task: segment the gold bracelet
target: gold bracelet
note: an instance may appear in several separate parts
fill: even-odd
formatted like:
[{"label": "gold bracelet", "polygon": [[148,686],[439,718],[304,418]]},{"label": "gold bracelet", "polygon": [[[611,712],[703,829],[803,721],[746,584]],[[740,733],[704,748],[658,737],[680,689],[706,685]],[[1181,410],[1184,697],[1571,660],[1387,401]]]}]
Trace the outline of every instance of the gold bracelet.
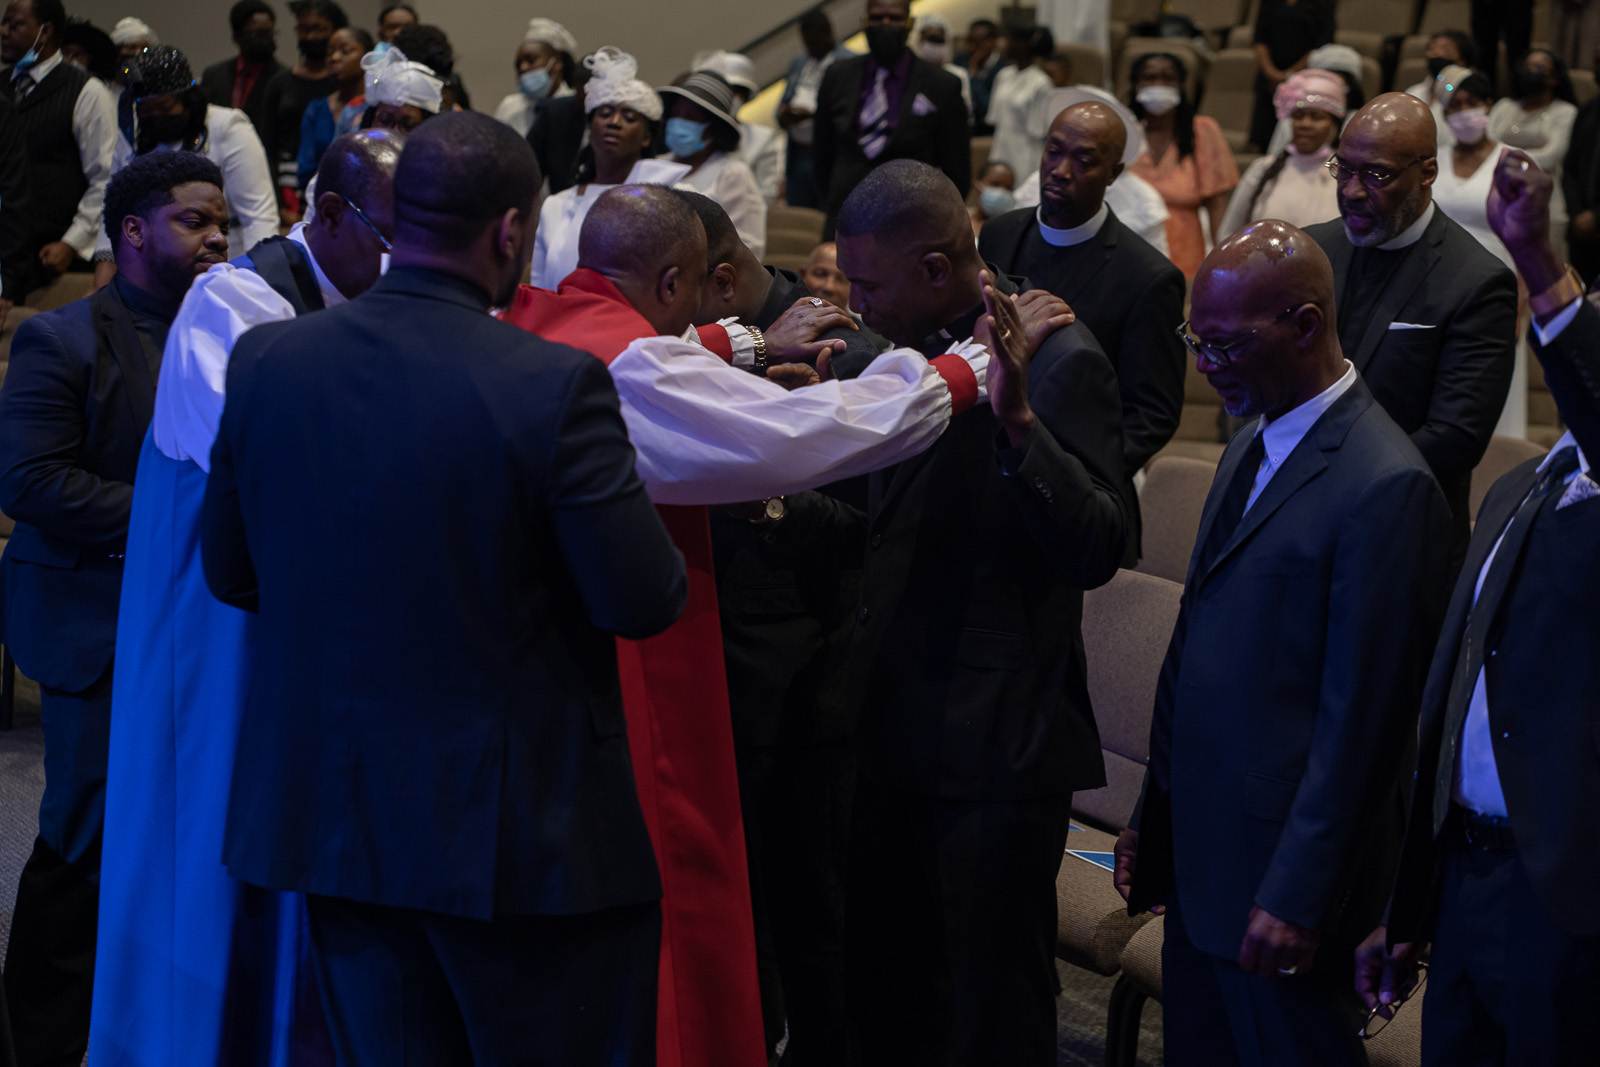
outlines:
[{"label": "gold bracelet", "polygon": [[1553,314],[1575,301],[1583,297],[1585,291],[1581,280],[1574,268],[1569,264],[1561,278],[1547,289],[1531,297],[1529,303],[1530,309],[1535,317],[1542,317]]},{"label": "gold bracelet", "polygon": [[741,324],[751,337],[754,348],[754,361],[752,369],[755,373],[764,376],[768,367],[768,348],[762,331],[752,325]]}]

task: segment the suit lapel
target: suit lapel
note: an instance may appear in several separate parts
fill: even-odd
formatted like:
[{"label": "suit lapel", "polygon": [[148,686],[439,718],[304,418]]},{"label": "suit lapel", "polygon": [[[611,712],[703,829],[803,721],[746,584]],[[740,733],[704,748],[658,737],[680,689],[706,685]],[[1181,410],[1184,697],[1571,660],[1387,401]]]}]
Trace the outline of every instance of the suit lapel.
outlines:
[{"label": "suit lapel", "polygon": [[1208,543],[1222,495],[1218,490],[1218,486],[1230,485],[1249,443],[1259,431],[1259,419],[1247,430],[1242,430],[1238,433],[1225,451],[1204,504],[1185,581],[1186,587],[1196,587],[1195,569],[1199,547]]},{"label": "suit lapel", "polygon": [[1436,208],[1436,215],[1418,244],[1399,266],[1367,320],[1366,327],[1356,351],[1349,356],[1359,372],[1365,374],[1377,350],[1388,333],[1388,328],[1424,280],[1431,274],[1441,257],[1441,245],[1445,234],[1446,220],[1442,211]]},{"label": "suit lapel", "polygon": [[842,99],[848,103],[849,111],[847,129],[850,143],[856,144],[859,153],[860,115],[862,107],[861,90],[868,60],[864,57],[861,62],[852,62],[841,64],[843,88]]},{"label": "suit lapel", "polygon": [[132,316],[117,294],[114,283],[101,288],[91,299],[98,338],[115,360],[127,387],[125,394],[131,407],[130,414],[137,424],[146,421],[153,408],[155,384],[151,375],[144,344],[137,331]]}]

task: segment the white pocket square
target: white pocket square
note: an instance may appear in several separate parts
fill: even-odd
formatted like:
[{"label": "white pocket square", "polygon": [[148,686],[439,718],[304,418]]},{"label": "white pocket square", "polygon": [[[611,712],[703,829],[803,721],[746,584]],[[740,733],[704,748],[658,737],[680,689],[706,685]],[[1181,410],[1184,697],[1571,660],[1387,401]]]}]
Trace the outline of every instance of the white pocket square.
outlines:
[{"label": "white pocket square", "polygon": [[1410,330],[1425,330],[1438,328],[1435,324],[1427,324],[1409,323],[1396,321],[1391,323],[1388,327],[1389,331]]},{"label": "white pocket square", "polygon": [[932,101],[923,94],[919,93],[914,97],[912,110],[914,115],[918,117],[926,116],[935,112],[936,108]]}]

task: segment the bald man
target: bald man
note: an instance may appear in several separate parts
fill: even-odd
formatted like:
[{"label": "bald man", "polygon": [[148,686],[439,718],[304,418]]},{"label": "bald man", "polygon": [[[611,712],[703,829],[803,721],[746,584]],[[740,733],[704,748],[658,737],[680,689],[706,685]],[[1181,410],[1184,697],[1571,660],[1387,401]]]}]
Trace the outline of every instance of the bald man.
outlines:
[{"label": "bald man", "polygon": [[[960,417],[926,455],[871,476],[868,511],[854,531],[868,545],[861,600],[843,665],[845,690],[860,714],[858,786],[847,906],[852,1009],[866,1063],[1043,1065],[1055,1063],[1055,880],[1065,841],[1073,791],[1103,785],[1104,772],[1084,675],[1080,620],[1082,592],[1110,580],[1122,557],[1129,528],[1115,374],[1088,329],[1075,322],[1047,333],[1027,368],[1026,380],[990,381],[991,407]],[[931,353],[980,331],[1004,293],[987,295],[962,196],[946,176],[928,165],[901,159],[876,168],[848,197],[838,219],[838,256],[865,324],[898,344]]]},{"label": "bald man", "polygon": [[1143,796],[1117,847],[1116,883],[1134,912],[1166,909],[1163,961],[1165,1046],[1169,1063],[1250,1065],[1365,1064],[1358,1037],[1363,1012],[1352,991],[1352,948],[1380,914],[1394,873],[1422,680],[1443,607],[1449,510],[1422,457],[1380,406],[1343,353],[1333,323],[1333,273],[1318,244],[1286,222],[1262,221],[1225,240],[1203,263],[1195,281],[1186,344],[1230,415],[1250,420],[1228,445],[1203,512],[1179,620],[1160,675]]},{"label": "bald man", "polygon": [[[1175,332],[1183,317],[1184,278],[1169,260],[1126,226],[1106,202],[1106,190],[1122,173],[1127,134],[1121,117],[1106,103],[1086,101],[1061,110],[1049,129],[1039,170],[1041,197],[1037,209],[1018,209],[987,222],[979,237],[979,249],[985,260],[1064,299],[1092,332],[1116,370],[1122,415],[1123,473],[1132,500],[1132,477],[1168,442],[1177,428],[1183,401],[1186,357]],[[1136,504],[1124,565],[1133,566],[1139,555],[1139,514]]]},{"label": "bald man", "polygon": [[[113,695],[116,712],[111,736],[95,994],[89,1048],[97,1060],[148,1065],[225,1062],[241,1054],[240,1039],[253,1049],[289,1049],[321,1035],[318,1013],[280,1016],[268,988],[253,1003],[240,980],[244,969],[269,965],[314,1004],[314,981],[294,953],[280,954],[280,924],[301,925],[301,904],[288,896],[246,893],[220,863],[235,745],[256,650],[247,615],[216,600],[206,591],[198,537],[199,516],[232,351],[246,330],[341,305],[367,291],[378,279],[394,230],[393,180],[404,138],[376,130],[340,136],[322,157],[315,220],[259,243],[245,256],[206,272],[191,288],[167,337],[151,432],[143,445],[128,544]],[[281,1022],[241,1038],[223,1024],[228,1011]],[[189,976],[184,995],[174,998],[165,977],[176,970]]]},{"label": "bald man", "polygon": [[1435,125],[1429,106],[1406,93],[1388,93],[1375,98],[1348,120],[1337,150],[1339,219],[1311,227],[1308,232],[1327,254],[1334,272],[1338,330],[1344,350],[1386,412],[1405,430],[1436,476],[1453,512],[1455,556],[1464,552],[1470,515],[1468,501],[1471,472],[1483,456],[1506,401],[1515,363],[1517,293],[1514,273],[1433,204],[1431,189],[1438,172]]}]

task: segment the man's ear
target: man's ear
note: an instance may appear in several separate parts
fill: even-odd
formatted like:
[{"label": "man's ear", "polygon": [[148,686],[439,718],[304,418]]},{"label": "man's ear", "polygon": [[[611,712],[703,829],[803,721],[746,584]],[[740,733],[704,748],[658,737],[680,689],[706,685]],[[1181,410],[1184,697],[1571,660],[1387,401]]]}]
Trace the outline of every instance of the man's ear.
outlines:
[{"label": "man's ear", "polygon": [[124,217],[121,224],[121,232],[122,240],[134,249],[142,250],[146,238],[145,221],[139,216],[130,214]]},{"label": "man's ear", "polygon": [[1308,303],[1296,309],[1292,315],[1297,334],[1297,341],[1300,347],[1307,348],[1328,328],[1327,320],[1322,310],[1316,305]]},{"label": "man's ear", "polygon": [[941,287],[949,281],[953,272],[953,266],[948,256],[940,252],[929,252],[922,257],[919,264],[929,285],[935,287]]},{"label": "man's ear", "polygon": [[336,231],[343,222],[346,211],[346,204],[340,195],[334,192],[328,191],[318,193],[314,203],[315,214],[313,224],[326,220],[324,224],[330,231]]},{"label": "man's ear", "polygon": [[732,265],[727,263],[718,263],[711,276],[711,284],[715,286],[720,297],[727,302],[731,302],[735,298],[736,282],[736,273]]},{"label": "man's ear", "polygon": [[521,251],[521,234],[526,221],[526,216],[520,208],[512,208],[504,212],[498,225],[495,236],[495,246],[498,254],[508,260],[518,257]]},{"label": "man's ear", "polygon": [[1420,166],[1422,178],[1421,184],[1425,189],[1433,186],[1438,175],[1438,162],[1436,157],[1425,159]]},{"label": "man's ear", "polygon": [[673,303],[681,287],[681,272],[679,267],[675,265],[664,269],[659,276],[656,295],[660,304],[667,306]]}]

